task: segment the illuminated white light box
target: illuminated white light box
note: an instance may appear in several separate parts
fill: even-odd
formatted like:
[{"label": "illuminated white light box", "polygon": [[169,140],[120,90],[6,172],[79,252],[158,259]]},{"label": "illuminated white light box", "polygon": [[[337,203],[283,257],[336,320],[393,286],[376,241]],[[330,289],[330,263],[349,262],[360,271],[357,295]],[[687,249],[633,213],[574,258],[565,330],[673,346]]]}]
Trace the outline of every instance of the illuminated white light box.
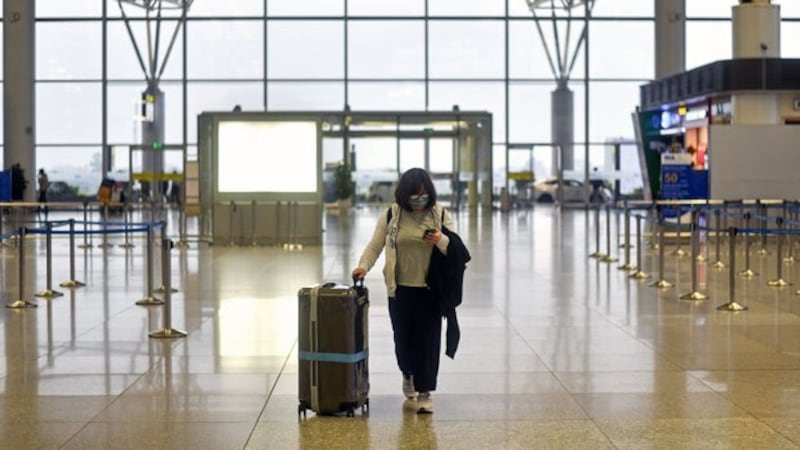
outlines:
[{"label": "illuminated white light box", "polygon": [[217,186],[218,192],[231,193],[274,192],[297,192],[304,193],[317,192],[318,169],[317,150],[317,122],[291,122],[221,121],[218,130],[218,145]]}]

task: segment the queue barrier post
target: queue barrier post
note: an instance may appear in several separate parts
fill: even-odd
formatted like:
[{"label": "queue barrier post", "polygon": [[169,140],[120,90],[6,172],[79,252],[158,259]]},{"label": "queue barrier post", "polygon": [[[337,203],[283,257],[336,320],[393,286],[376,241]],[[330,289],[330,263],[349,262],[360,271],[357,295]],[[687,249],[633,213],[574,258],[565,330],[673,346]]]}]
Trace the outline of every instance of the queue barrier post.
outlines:
[{"label": "queue barrier post", "polygon": [[75,221],[74,219],[69,219],[69,234],[70,256],[70,279],[59,284],[61,287],[70,288],[77,288],[85,286],[85,283],[76,280],[75,273]]},{"label": "queue barrier post", "polygon": [[600,259],[607,256],[600,252],[600,216],[599,205],[594,205],[595,216],[594,214],[595,220],[595,252],[590,254],[589,257],[597,259]]},{"label": "queue barrier post", "polygon": [[658,280],[648,286],[662,289],[665,288],[669,288],[674,285],[664,279],[665,254],[664,245],[664,237],[665,229],[660,209],[659,207],[658,233],[658,246],[659,250],[658,261]]},{"label": "queue barrier post", "polygon": [[630,271],[636,270],[636,266],[632,265],[630,261],[630,249],[633,247],[630,243],[630,211],[627,206],[627,201],[625,202],[624,219],[624,243],[620,247],[624,248],[624,264],[618,267],[619,270]]},{"label": "queue barrier post", "polygon": [[52,237],[53,223],[49,221],[45,222],[46,240],[46,289],[38,292],[33,296],[48,299],[56,297],[63,296],[63,293],[52,289]]},{"label": "queue barrier post", "polygon": [[612,263],[617,261],[617,258],[614,258],[611,254],[611,215],[610,211],[611,209],[610,205],[606,205],[606,254],[600,260],[601,262],[608,263]]},{"label": "queue barrier post", "polygon": [[144,298],[136,302],[136,305],[145,306],[149,306],[160,305],[164,303],[164,301],[153,296],[154,291],[153,286],[153,248],[154,244],[153,227],[150,223],[147,227],[147,246],[145,254],[146,256],[146,286],[147,292]]},{"label": "queue barrier post", "polygon": [[697,270],[699,250],[699,223],[698,225],[699,215],[695,206],[692,209],[692,220],[690,225],[691,235],[691,292],[688,293],[681,296],[679,299],[695,301],[706,300],[708,296],[699,291],[698,282],[698,275]]},{"label": "queue barrier post", "polygon": [[733,227],[729,229],[729,265],[730,269],[729,274],[729,300],[728,302],[717,307],[716,310],[736,312],[748,310],[748,307],[741,304],[736,300],[736,295],[735,291],[736,283],[735,268],[736,250],[735,252],[737,230]]},{"label": "queue barrier post", "polygon": [[162,239],[162,243],[161,247],[162,251],[162,274],[165,275],[163,283],[166,288],[164,294],[163,323],[163,328],[149,333],[149,337],[154,338],[182,338],[188,335],[185,331],[179,330],[172,327],[172,313],[171,262],[171,251],[173,247],[173,242],[169,239]]},{"label": "queue barrier post", "polygon": [[637,254],[636,265],[637,267],[636,272],[631,275],[630,274],[630,278],[641,280],[646,279],[651,276],[643,271],[642,248],[642,239],[641,216],[636,215],[636,219],[637,239],[636,249],[637,247]]},{"label": "queue barrier post", "polygon": [[744,232],[745,248],[745,269],[739,272],[738,275],[743,278],[752,278],[758,274],[750,268],[751,240],[750,235],[751,212],[744,213],[744,220],[745,228]]},{"label": "queue barrier post", "polygon": [[783,267],[783,246],[784,236],[783,232],[784,226],[784,219],[780,217],[776,219],[778,233],[776,237],[777,253],[776,261],[777,269],[777,279],[768,281],[767,285],[771,287],[783,287],[791,285],[791,283],[783,279],[782,275]]}]

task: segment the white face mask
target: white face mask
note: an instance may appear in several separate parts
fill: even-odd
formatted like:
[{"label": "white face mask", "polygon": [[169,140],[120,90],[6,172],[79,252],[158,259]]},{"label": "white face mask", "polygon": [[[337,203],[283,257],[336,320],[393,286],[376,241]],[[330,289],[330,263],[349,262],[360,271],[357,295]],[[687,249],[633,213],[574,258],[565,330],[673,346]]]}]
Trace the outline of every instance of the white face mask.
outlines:
[{"label": "white face mask", "polygon": [[409,196],[408,205],[414,210],[419,210],[424,209],[427,205],[429,201],[429,196],[426,194],[422,194],[420,195],[413,195]]}]

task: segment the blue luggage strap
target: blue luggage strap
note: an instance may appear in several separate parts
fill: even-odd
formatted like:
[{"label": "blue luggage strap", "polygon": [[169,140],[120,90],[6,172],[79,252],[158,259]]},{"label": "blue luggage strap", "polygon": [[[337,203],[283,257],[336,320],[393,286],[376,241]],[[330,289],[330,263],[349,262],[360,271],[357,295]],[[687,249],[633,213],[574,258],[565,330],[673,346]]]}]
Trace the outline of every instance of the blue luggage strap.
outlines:
[{"label": "blue luggage strap", "polygon": [[318,361],[325,362],[346,363],[351,364],[367,359],[368,350],[364,350],[356,353],[336,353],[314,352],[300,351],[298,354],[300,361]]}]

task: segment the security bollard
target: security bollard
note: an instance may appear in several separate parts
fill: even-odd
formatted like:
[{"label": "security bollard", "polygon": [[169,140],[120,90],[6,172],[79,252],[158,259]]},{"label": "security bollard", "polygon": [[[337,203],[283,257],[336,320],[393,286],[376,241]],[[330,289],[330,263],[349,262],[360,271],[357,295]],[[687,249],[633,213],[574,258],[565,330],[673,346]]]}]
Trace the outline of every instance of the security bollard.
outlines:
[{"label": "security bollard", "polygon": [[35,297],[48,298],[63,296],[63,293],[56,291],[52,289],[52,232],[53,226],[52,222],[49,221],[45,223],[46,235],[46,289],[34,294]]},{"label": "security bollard", "polygon": [[672,284],[664,279],[665,254],[664,247],[664,231],[663,218],[662,220],[659,213],[659,218],[658,225],[659,229],[658,231],[659,261],[658,275],[659,279],[649,285],[650,287],[663,288],[668,288],[673,286]]},{"label": "security bollard", "polygon": [[606,254],[599,260],[602,262],[609,263],[616,262],[618,258],[614,258],[611,254],[611,224],[610,213],[611,207],[608,205],[606,205]]},{"label": "security bollard", "polygon": [[149,337],[156,338],[173,338],[186,337],[188,334],[184,331],[172,328],[171,317],[171,304],[171,259],[170,254],[173,244],[171,240],[167,239],[162,239],[162,273],[165,275],[164,280],[165,291],[164,298],[163,321],[163,328],[159,330],[149,333]]},{"label": "security bollard", "polygon": [[750,262],[751,244],[750,233],[751,213],[747,212],[744,216],[745,230],[744,229],[745,251],[745,264],[746,268],[739,272],[739,276],[743,278],[751,278],[757,275],[757,273],[750,269]]},{"label": "security bollard", "polygon": [[74,227],[75,223],[74,219],[69,219],[69,234],[70,256],[70,276],[69,280],[61,283],[60,284],[61,287],[70,288],[76,288],[80,287],[85,286],[85,283],[76,280],[75,275],[75,242]]},{"label": "security bollard", "polygon": [[6,305],[7,308],[16,309],[33,308],[39,306],[24,299],[25,295],[24,289],[25,285],[25,254],[24,250],[25,238],[27,231],[25,227],[19,229],[19,235],[17,248],[18,250],[18,287],[19,295],[17,300],[11,303]]},{"label": "security bollard", "polygon": [[154,239],[152,225],[147,225],[147,246],[145,254],[146,254],[146,284],[147,292],[144,298],[136,302],[137,305],[144,306],[162,305],[165,302],[153,296],[153,251]]},{"label": "security bollard", "polygon": [[698,288],[697,259],[699,252],[699,242],[697,218],[696,210],[693,210],[693,219],[690,225],[691,235],[691,279],[692,291],[681,296],[680,299],[685,300],[690,300],[695,301],[704,300],[708,298],[705,294],[701,293]]},{"label": "security bollard", "polygon": [[777,255],[777,279],[768,281],[768,286],[773,287],[784,287],[792,284],[782,278],[783,256],[783,241],[784,237],[783,232],[783,227],[784,223],[783,218],[779,217],[776,220],[778,234],[776,235]]},{"label": "security bollard", "polygon": [[636,215],[636,219],[637,239],[636,249],[637,247],[636,272],[629,277],[640,280],[642,280],[650,277],[650,275],[642,271],[643,266],[642,253],[642,241],[641,216]]},{"label": "security bollard", "polygon": [[729,302],[719,306],[716,308],[717,310],[737,312],[747,310],[747,306],[742,305],[736,301],[735,286],[736,288],[735,267],[735,249],[737,232],[736,228],[729,228],[729,264],[730,268],[729,275]]}]

